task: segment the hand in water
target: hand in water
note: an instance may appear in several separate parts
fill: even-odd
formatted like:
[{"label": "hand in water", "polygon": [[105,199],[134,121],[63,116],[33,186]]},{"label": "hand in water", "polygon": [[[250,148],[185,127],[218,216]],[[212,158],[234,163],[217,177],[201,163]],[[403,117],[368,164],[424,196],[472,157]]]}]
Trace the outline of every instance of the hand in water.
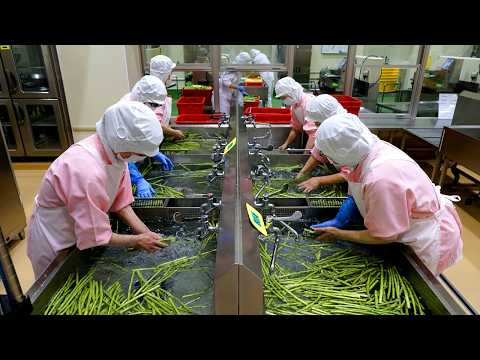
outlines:
[{"label": "hand in water", "polygon": [[136,235],[136,241],[135,248],[144,250],[150,252],[154,252],[168,246],[168,244],[162,241],[159,235],[155,233],[151,232],[147,232],[147,233]]},{"label": "hand in water", "polygon": [[318,188],[321,184],[321,182],[319,178],[318,177],[314,177],[302,182],[298,185],[298,187],[301,191],[302,189],[304,193],[309,193],[314,190]]}]

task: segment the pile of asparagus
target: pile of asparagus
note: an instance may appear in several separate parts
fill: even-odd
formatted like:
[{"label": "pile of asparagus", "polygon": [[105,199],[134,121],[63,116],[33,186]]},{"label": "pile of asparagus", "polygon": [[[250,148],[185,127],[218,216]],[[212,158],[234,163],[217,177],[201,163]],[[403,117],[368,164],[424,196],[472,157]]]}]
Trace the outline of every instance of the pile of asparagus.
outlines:
[{"label": "pile of asparagus", "polygon": [[207,86],[203,85],[193,84],[194,85],[185,86],[184,89],[193,90],[211,90],[214,89],[210,86]]},{"label": "pile of asparagus", "polygon": [[165,139],[160,146],[160,150],[163,151],[177,152],[180,151],[189,151],[196,150],[200,148],[201,144],[204,140],[200,134],[194,132],[188,131],[184,132],[185,137],[181,140],[174,141],[170,138]]},{"label": "pile of asparagus", "polygon": [[[51,299],[44,313],[46,315],[157,315],[180,314],[192,314],[196,306],[191,304],[198,300],[208,289],[203,291],[185,295],[180,299],[167,290],[163,289],[163,284],[174,275],[182,271],[197,271],[193,267],[197,261],[216,250],[204,251],[207,245],[216,235],[211,233],[203,241],[199,254],[191,257],[182,257],[151,268],[141,268],[132,270],[128,290],[126,295],[118,281],[107,287],[100,281],[94,279],[95,268],[80,278],[78,273],[70,275],[62,288],[57,291]],[[154,273],[147,278],[144,273]]]},{"label": "pile of asparagus", "polygon": [[212,162],[208,163],[186,164],[179,163],[175,164],[175,169],[167,172],[162,173],[159,177],[165,178],[172,177],[177,177],[200,178],[206,178],[212,170]]},{"label": "pile of asparagus", "polygon": [[[350,249],[339,250],[327,243],[322,243],[303,245],[304,249],[294,249],[289,260],[295,262],[303,270],[295,271],[289,270],[279,265],[277,260],[275,266],[275,272],[270,276],[269,267],[271,256],[267,248],[267,243],[260,242],[260,250],[264,283],[264,292],[266,313],[271,315],[344,314],[397,315],[425,315],[425,309],[409,281],[399,273],[397,268],[374,256],[357,255]],[[301,251],[307,251],[314,254],[314,261],[306,262],[296,255]],[[297,241],[292,244],[280,246],[301,247]],[[321,257],[322,251],[332,252],[333,254]],[[290,255],[282,255],[279,250],[279,258]]]},{"label": "pile of asparagus", "polygon": [[[339,184],[326,185],[307,194],[298,189],[298,184],[294,180],[282,179],[271,179],[269,185],[265,186],[260,195],[261,196],[268,191],[270,197],[275,198],[313,198],[336,197],[343,197],[347,195]],[[253,192],[256,194],[264,184],[262,181],[254,181]],[[289,192],[289,189],[294,190]]]},{"label": "pile of asparagus", "polygon": [[[178,191],[174,188],[169,186],[164,183],[164,179],[161,177],[155,177],[153,178],[149,178],[148,180],[156,192],[155,198],[183,198],[184,194]],[[149,159],[143,163],[140,172],[144,177],[148,175],[153,167],[152,163],[150,159]],[[136,186],[133,184],[132,190],[135,195],[136,190]]]},{"label": "pile of asparagus", "polygon": [[[260,196],[268,192],[271,198],[314,198],[337,197],[345,197],[346,194],[342,184],[335,184],[322,186],[322,187],[307,194],[303,193],[298,187],[299,183],[306,180],[311,177],[307,175],[299,179],[295,179],[295,176],[301,168],[300,164],[290,166],[277,166],[271,168],[274,178],[270,180],[270,184],[265,187],[260,194]],[[321,164],[310,174],[313,176],[320,176],[327,175],[332,173],[331,169],[325,164]],[[254,181],[253,192],[256,194],[264,184],[263,179],[259,181]]]}]

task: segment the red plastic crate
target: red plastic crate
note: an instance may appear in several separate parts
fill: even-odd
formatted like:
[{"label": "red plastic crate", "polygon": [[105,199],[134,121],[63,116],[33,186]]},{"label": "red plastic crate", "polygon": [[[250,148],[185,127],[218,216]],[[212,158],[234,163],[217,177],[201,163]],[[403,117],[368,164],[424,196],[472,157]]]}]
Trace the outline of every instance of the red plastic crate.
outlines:
[{"label": "red plastic crate", "polygon": [[261,100],[249,101],[245,101],[244,99],[244,107],[259,107],[260,101]]},{"label": "red plastic crate", "polygon": [[348,112],[357,115],[359,114],[359,111],[362,104],[362,102],[360,99],[349,96],[343,95],[331,95],[336,98],[340,103],[347,111]]},{"label": "red plastic crate", "polygon": [[220,114],[182,114],[184,115],[179,115],[176,119],[176,124],[218,124],[219,118],[220,118]]},{"label": "red plastic crate", "polygon": [[261,82],[257,81],[253,81],[245,80],[244,84],[245,86],[258,87],[262,87],[263,85],[263,81]]},{"label": "red plastic crate", "polygon": [[255,114],[255,121],[259,123],[284,124],[290,123],[291,117],[291,110],[288,108],[266,108],[255,107],[247,109],[246,113],[250,113]]},{"label": "red plastic crate", "polygon": [[247,109],[251,108],[255,108],[259,107],[260,101],[261,100],[251,101],[245,101],[245,99],[243,104],[244,110],[244,114],[246,113]]},{"label": "red plastic crate", "polygon": [[184,88],[182,91],[182,96],[189,97],[204,97],[205,99],[205,105],[210,106],[211,106],[211,101],[213,90],[214,89],[209,90],[201,89],[188,89]]},{"label": "red plastic crate", "polygon": [[187,97],[181,96],[177,102],[176,102],[179,114],[202,114],[204,109],[205,102],[205,98],[203,97]]}]

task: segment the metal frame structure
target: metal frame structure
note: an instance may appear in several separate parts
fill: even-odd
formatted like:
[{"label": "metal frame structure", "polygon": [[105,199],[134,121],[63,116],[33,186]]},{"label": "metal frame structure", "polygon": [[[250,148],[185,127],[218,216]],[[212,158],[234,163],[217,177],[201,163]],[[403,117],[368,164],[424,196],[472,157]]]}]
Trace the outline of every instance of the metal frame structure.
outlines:
[{"label": "metal frame structure", "polygon": [[[214,82],[214,96],[215,110],[219,112],[219,97],[218,82],[219,76],[222,71],[260,71],[287,72],[288,76],[292,76],[294,63],[295,45],[286,45],[286,53],[285,64],[259,65],[221,65],[220,59],[221,45],[210,45],[210,63],[200,64],[192,63],[178,64],[173,71],[211,71]],[[418,54],[416,64],[391,64],[369,65],[369,67],[397,68],[406,69],[416,68],[412,90],[412,94],[409,107],[409,111],[405,113],[360,113],[360,119],[373,120],[382,119],[387,121],[392,120],[400,120],[400,123],[406,121],[410,123],[416,121],[425,68],[430,49],[430,45],[419,45]],[[356,63],[357,45],[348,45],[345,81],[344,86],[344,94],[351,96],[353,91],[353,86],[355,77]],[[145,63],[144,45],[140,45],[140,55],[143,67]],[[404,126],[399,124],[400,128]]]},{"label": "metal frame structure", "polygon": [[[285,64],[259,65],[221,65],[221,45],[210,45],[210,63],[199,64],[197,63],[189,63],[179,64],[174,68],[173,72],[182,71],[204,71],[211,72],[214,80],[214,97],[215,111],[220,112],[219,95],[219,77],[221,72],[226,71],[262,71],[283,72],[287,72],[289,76],[293,76],[294,45],[286,45],[286,60]],[[146,74],[145,63],[145,45],[140,45],[140,59],[145,72]]]}]

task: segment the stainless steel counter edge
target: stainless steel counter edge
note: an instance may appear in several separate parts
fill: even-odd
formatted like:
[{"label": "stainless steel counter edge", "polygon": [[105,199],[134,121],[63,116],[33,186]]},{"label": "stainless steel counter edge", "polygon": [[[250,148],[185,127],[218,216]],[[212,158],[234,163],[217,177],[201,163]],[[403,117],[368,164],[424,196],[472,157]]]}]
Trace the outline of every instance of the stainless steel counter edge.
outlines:
[{"label": "stainless steel counter edge", "polygon": [[[238,163],[239,201],[238,200],[239,212],[239,234],[242,244],[240,261],[239,280],[239,314],[246,314],[251,315],[260,314],[264,314],[263,277],[261,269],[261,262],[257,240],[258,232],[254,229],[250,223],[246,207],[246,202],[253,206],[254,202],[252,192],[253,183],[250,177],[250,172],[251,166],[248,153],[248,142],[247,127],[244,122],[239,119],[237,131]],[[237,114],[241,113],[237,107]]]},{"label": "stainless steel counter edge", "polygon": [[[236,221],[231,221],[237,218],[237,172],[238,166],[237,161],[237,146],[225,155],[225,173],[223,181],[222,203],[221,208],[219,226],[219,232],[217,238],[217,247],[215,272],[214,293],[215,314],[220,315],[234,315],[238,314],[238,298],[239,294],[238,273],[238,261],[237,261],[239,249],[238,243],[239,239],[236,228]],[[227,140],[230,141],[236,136],[236,120],[233,116],[230,121]]]},{"label": "stainless steel counter edge", "polygon": [[[443,128],[444,126],[461,128],[476,127],[480,127],[480,123],[478,126],[474,125],[451,125],[451,120],[444,120],[437,117],[421,117],[413,119],[405,115],[400,114],[395,116],[383,116],[380,114],[370,114],[366,115],[360,114],[360,120],[368,127],[372,129],[393,129],[416,128]],[[190,127],[197,128],[218,128],[218,126],[214,124],[202,125],[190,125],[176,124],[174,119],[172,119],[172,126],[176,127],[180,129]],[[271,127],[290,127],[290,124],[275,124]]]}]

